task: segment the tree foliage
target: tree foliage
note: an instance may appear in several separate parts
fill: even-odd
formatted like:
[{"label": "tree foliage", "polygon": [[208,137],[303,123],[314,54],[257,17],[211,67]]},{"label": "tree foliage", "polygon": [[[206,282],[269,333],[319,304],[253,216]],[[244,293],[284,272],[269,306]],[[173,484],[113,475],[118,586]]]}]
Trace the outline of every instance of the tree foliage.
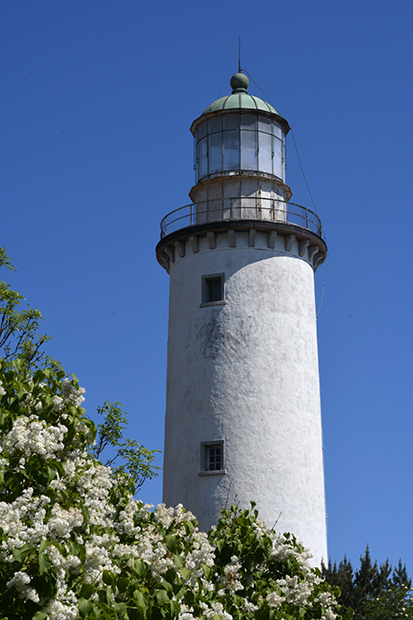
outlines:
[{"label": "tree foliage", "polygon": [[[47,357],[42,347],[51,338],[38,333],[40,323],[44,318],[41,312],[24,304],[25,298],[14,290],[4,281],[0,281],[0,351],[4,360],[9,361],[16,359],[24,360],[26,367],[30,368],[38,365],[43,361],[50,365],[52,360]],[[0,246],[0,267],[3,266],[10,270],[15,270],[12,263],[4,248]]]},{"label": "tree foliage", "polygon": [[[50,340],[49,336],[39,334],[39,327],[44,318],[39,310],[31,308],[21,294],[12,290],[10,285],[0,280],[0,357],[3,361],[4,368],[17,368],[12,362],[19,361],[19,369],[25,368],[30,375],[41,368],[56,372],[58,377],[64,376],[63,368],[59,362],[46,354],[43,346]],[[145,480],[150,479],[157,475],[160,468],[154,465],[155,455],[159,450],[149,450],[136,441],[124,436],[128,422],[128,414],[122,410],[122,405],[117,402],[113,404],[107,401],[102,406],[97,408],[97,413],[103,417],[103,422],[99,424],[95,433],[96,441],[90,448],[91,454],[97,459],[104,455],[107,463],[118,476],[123,475],[126,483],[133,494],[137,493]],[[4,247],[0,247],[0,266],[14,271],[13,264]]]},{"label": "tree foliage", "polygon": [[105,461],[105,465],[112,468],[116,476],[123,476],[125,483],[129,485],[131,492],[135,495],[146,480],[151,479],[155,476],[160,468],[154,465],[154,455],[159,450],[149,450],[135,440],[125,438],[125,432],[128,422],[128,414],[123,411],[120,403],[116,402],[112,404],[106,400],[103,406],[97,408],[97,412],[104,418],[102,423],[97,425],[97,437],[92,449],[92,455],[99,460],[107,448],[111,449],[111,455]]},{"label": "tree foliage", "polygon": [[390,564],[388,560],[379,566],[377,562],[372,562],[370,551],[368,545],[365,552],[360,558],[360,568],[354,572],[351,562],[345,557],[338,565],[330,560],[328,566],[322,566],[322,574],[329,583],[339,588],[338,602],[346,609],[353,608],[356,620],[392,620],[398,618],[413,619],[412,581],[408,576],[406,566],[400,561],[394,569]]}]

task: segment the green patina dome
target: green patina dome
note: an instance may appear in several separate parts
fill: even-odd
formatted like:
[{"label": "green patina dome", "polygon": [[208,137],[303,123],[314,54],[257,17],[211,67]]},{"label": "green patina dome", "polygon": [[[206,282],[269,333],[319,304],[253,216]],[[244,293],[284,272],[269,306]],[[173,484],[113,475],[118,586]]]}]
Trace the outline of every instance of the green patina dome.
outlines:
[{"label": "green patina dome", "polygon": [[281,116],[275,108],[260,98],[249,94],[247,90],[249,83],[247,76],[241,73],[237,73],[232,77],[230,82],[232,89],[232,94],[223,97],[210,104],[203,112],[201,116],[214,112],[223,110],[244,109],[258,110],[268,112]]}]

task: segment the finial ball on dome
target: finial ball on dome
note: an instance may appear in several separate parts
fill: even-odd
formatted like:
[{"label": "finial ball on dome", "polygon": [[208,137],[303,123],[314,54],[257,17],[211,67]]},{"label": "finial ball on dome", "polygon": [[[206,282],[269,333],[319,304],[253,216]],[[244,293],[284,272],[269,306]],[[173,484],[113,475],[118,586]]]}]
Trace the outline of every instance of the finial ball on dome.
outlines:
[{"label": "finial ball on dome", "polygon": [[238,92],[242,92],[247,90],[249,83],[248,77],[245,75],[241,73],[237,73],[233,75],[231,79],[230,84],[233,90],[233,93]]}]

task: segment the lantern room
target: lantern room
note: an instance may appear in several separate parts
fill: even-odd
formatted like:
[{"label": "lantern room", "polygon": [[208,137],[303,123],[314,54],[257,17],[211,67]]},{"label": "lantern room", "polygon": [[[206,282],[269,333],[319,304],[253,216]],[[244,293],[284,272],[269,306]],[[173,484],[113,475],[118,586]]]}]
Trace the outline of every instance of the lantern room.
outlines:
[{"label": "lantern room", "polygon": [[256,174],[274,177],[285,183],[285,137],[289,130],[289,125],[270,104],[247,93],[249,81],[245,74],[237,73],[231,79],[232,94],[222,98],[211,104],[193,124],[191,130],[195,139],[195,159],[196,183],[219,176],[227,176],[239,174]]},{"label": "lantern room", "polygon": [[195,206],[197,223],[226,219],[260,219],[286,221],[286,203],[291,197],[292,193],[285,181],[286,172],[285,139],[290,128],[288,122],[267,102],[246,92],[250,81],[244,74],[238,73],[231,78],[232,93],[219,99],[207,107],[198,119],[192,123],[191,130],[195,140],[195,185],[189,194]]}]

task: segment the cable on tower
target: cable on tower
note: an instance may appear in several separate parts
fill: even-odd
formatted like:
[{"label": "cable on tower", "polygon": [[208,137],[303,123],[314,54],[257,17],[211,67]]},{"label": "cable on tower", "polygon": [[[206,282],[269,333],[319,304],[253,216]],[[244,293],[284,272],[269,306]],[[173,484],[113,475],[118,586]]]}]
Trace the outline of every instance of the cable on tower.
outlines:
[{"label": "cable on tower", "polygon": [[318,319],[321,309],[324,297],[325,290],[326,286],[328,267],[329,259],[329,253],[327,252],[326,262],[325,267],[325,274],[322,292],[319,305],[318,310],[316,314],[316,319]]},{"label": "cable on tower", "polygon": [[[310,198],[316,214],[319,217],[318,211],[305,174],[301,158],[299,152],[294,132],[292,127],[290,127],[292,136],[300,167]],[[252,76],[247,70],[243,69],[242,71],[249,77],[264,96],[267,101],[276,109],[277,109],[272,101],[268,96],[258,84]],[[317,320],[320,313],[325,291],[326,285],[329,256],[327,252],[326,268],[323,288],[318,311],[316,316]],[[239,72],[241,72],[241,66],[239,59]],[[326,236],[324,232],[324,239]],[[241,39],[240,42],[241,45]]]}]

